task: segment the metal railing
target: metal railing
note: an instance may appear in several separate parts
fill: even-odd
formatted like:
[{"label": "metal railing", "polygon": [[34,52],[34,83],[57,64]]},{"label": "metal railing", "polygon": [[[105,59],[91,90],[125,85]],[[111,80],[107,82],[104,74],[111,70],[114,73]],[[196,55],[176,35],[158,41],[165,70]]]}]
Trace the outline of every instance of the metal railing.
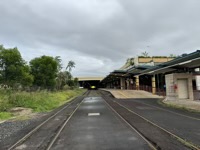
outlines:
[{"label": "metal railing", "polygon": [[196,87],[193,87],[193,92],[194,100],[200,100],[200,89],[199,91],[200,88],[198,86],[194,86]]},{"label": "metal railing", "polygon": [[[143,85],[137,86],[135,85],[130,88],[133,90],[142,90],[152,93],[152,86],[147,85]],[[156,93],[154,94],[161,96],[166,96],[166,90],[163,88],[164,89],[158,88],[155,89]]]},{"label": "metal railing", "polygon": [[[145,85],[135,86],[137,85],[133,85],[131,86],[127,89],[132,90],[142,90],[152,93],[152,86]],[[199,88],[195,86],[194,88],[193,86],[193,92],[194,100],[200,100],[200,90],[196,90],[198,89],[199,89]],[[161,96],[166,96],[166,90],[163,86],[163,88],[156,88],[155,92],[156,90],[156,93],[154,94]],[[171,86],[168,92],[170,92],[174,93],[175,91],[174,86]]]}]

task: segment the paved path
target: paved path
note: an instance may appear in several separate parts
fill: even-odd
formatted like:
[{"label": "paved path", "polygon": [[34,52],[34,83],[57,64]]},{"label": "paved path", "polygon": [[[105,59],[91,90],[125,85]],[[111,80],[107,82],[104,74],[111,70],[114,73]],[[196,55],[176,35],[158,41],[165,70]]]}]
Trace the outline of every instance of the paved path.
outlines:
[{"label": "paved path", "polygon": [[[142,99],[151,98],[157,98],[164,99],[164,97],[162,96],[154,95],[151,93],[145,91],[139,90],[124,90],[108,89],[100,89],[102,90],[110,92],[115,98],[120,99],[132,99],[132,98],[136,99],[140,98],[138,99],[144,98]],[[198,111],[200,112],[200,101],[198,100],[194,101],[186,100],[174,100],[168,101],[170,100],[164,100],[163,102],[165,103],[173,106],[176,107],[186,108],[191,110]]]},{"label": "paved path", "polygon": [[[104,100],[100,97],[86,97],[83,102],[75,113],[70,120],[60,135],[59,140],[58,139],[52,149],[58,150],[56,149],[64,150],[62,149],[77,150],[99,150],[106,149],[104,150],[111,149],[116,150],[127,149],[125,150],[132,149],[150,149],[146,142],[133,130],[122,120],[105,104]],[[88,116],[89,113],[100,113],[100,115],[96,114],[96,116]],[[95,114],[90,114],[93,115]]]},{"label": "paved path", "polygon": [[163,98],[163,96],[154,95],[151,93],[145,91],[139,90],[124,90],[108,89],[101,89],[109,92],[114,96],[114,97],[119,99],[130,98]]},{"label": "paved path", "polygon": [[169,100],[171,101],[166,100],[162,102],[164,102],[164,103],[175,106],[175,107],[179,107],[186,108],[200,112],[200,101],[198,100],[193,101],[183,100]]}]

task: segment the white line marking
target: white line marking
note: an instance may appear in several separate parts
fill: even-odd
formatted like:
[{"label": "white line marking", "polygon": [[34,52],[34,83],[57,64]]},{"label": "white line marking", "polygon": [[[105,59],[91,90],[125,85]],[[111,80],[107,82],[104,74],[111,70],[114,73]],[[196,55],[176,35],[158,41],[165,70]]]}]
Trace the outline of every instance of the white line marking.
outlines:
[{"label": "white line marking", "polygon": [[88,116],[100,116],[100,113],[88,113]]}]

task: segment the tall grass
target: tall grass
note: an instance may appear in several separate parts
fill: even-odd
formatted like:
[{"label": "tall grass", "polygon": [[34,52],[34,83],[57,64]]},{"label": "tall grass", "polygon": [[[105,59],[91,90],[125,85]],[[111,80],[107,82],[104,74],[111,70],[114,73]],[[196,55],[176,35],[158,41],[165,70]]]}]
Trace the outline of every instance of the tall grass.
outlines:
[{"label": "tall grass", "polygon": [[[0,90],[0,113],[8,111],[10,108],[17,107],[21,107],[30,108],[34,110],[32,111],[39,112],[46,112],[58,107],[64,103],[70,100],[70,98],[77,96],[84,92],[84,90],[80,89],[74,89],[76,90],[71,90],[55,92],[46,92],[48,91],[34,92],[29,93],[27,92],[16,92],[9,90]],[[0,114],[0,119],[2,118]]]}]

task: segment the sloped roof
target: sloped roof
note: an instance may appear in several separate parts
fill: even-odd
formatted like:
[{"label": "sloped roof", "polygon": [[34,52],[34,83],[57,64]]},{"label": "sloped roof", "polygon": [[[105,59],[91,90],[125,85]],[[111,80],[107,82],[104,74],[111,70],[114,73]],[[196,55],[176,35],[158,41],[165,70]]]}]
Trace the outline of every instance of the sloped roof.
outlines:
[{"label": "sloped roof", "polygon": [[177,58],[167,62],[160,64],[156,66],[154,66],[141,72],[140,75],[144,74],[148,74],[163,73],[174,71],[180,69],[192,69],[200,67],[200,50],[198,50],[194,52],[189,54],[186,54],[180,57],[177,57]]}]

